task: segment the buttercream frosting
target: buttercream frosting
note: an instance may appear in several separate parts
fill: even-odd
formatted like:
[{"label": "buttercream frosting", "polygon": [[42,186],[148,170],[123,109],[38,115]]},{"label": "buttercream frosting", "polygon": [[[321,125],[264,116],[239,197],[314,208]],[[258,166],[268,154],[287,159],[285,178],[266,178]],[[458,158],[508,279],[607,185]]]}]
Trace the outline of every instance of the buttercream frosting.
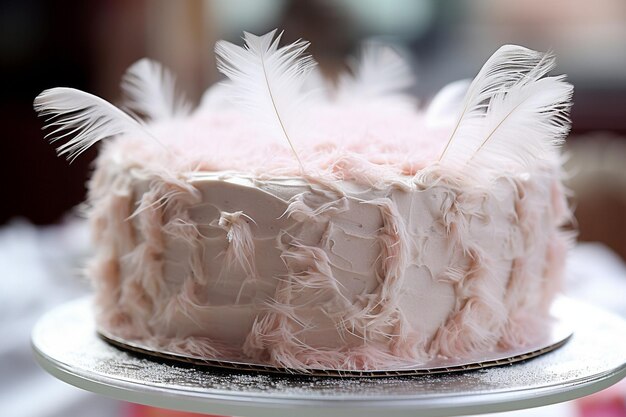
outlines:
[{"label": "buttercream frosting", "polygon": [[461,359],[482,352],[518,347],[537,342],[549,327],[549,305],[560,287],[561,269],[568,236],[558,229],[569,216],[560,182],[558,165],[546,163],[531,173],[501,176],[483,184],[432,165],[416,176],[398,174],[374,181],[323,177],[291,176],[260,177],[249,172],[156,169],[158,159],[138,164],[137,157],[147,153],[127,152],[134,140],[120,137],[103,148],[90,187],[91,218],[98,252],[90,268],[97,290],[98,324],[109,333],[167,351],[299,369],[389,369],[427,363],[437,358]]}]

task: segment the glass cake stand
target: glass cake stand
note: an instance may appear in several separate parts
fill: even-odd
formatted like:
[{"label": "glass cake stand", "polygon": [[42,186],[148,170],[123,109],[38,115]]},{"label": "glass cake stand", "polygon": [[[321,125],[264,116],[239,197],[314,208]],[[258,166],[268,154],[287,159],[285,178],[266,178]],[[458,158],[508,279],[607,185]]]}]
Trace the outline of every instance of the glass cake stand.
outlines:
[{"label": "glass cake stand", "polygon": [[89,299],[82,299],[62,305],[43,316],[32,331],[32,345],[36,358],[42,367],[57,378],[78,387],[117,399],[159,407],[194,412],[247,417],[303,417],[324,415],[365,417],[372,416],[451,416],[504,411],[547,405],[584,396],[608,387],[626,376],[626,322],[618,317],[590,305],[564,298],[557,302],[559,314],[575,326],[575,332],[568,342],[559,348],[532,359],[508,365],[451,373],[403,376],[340,378],[329,376],[297,376],[195,366],[152,359],[114,347],[96,334]]}]

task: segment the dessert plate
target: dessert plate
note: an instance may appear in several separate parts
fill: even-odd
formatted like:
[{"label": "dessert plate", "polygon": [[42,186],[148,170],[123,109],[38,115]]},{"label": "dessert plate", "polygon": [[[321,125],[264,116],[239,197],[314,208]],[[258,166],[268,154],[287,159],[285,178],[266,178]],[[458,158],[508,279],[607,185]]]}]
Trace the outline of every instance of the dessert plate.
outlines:
[{"label": "dessert plate", "polygon": [[532,359],[505,366],[497,366],[465,372],[431,374],[427,375],[348,378],[293,375],[203,367],[175,362],[158,361],[112,346],[97,335],[93,321],[89,299],[82,299],[58,307],[41,318],[32,332],[32,344],[36,358],[43,368],[61,380],[90,391],[122,400],[193,412],[256,417],[312,417],[322,415],[341,417],[364,417],[384,415],[390,417],[463,415],[520,409],[560,402],[587,395],[612,385],[626,376],[626,321],[591,305],[567,299],[558,300],[556,308],[560,315],[576,326],[574,335],[560,348]]}]

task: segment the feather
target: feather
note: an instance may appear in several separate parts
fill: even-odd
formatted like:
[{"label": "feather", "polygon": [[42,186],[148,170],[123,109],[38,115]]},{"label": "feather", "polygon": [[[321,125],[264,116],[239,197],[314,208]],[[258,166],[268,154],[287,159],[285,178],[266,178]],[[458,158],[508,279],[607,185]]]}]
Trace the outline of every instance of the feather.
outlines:
[{"label": "feather", "polygon": [[[572,91],[571,86],[563,81],[562,77],[541,79],[555,66],[554,56],[530,50],[519,46],[508,45],[502,47],[488,60],[470,85],[462,105],[460,113],[440,158],[441,163],[449,166],[462,167],[470,161],[486,161],[503,166],[513,162],[525,165],[541,157],[556,143],[562,140],[568,129],[567,115]],[[489,151],[495,152],[490,157]]]},{"label": "feather", "polygon": [[480,135],[481,140],[477,149],[469,158],[468,163],[474,166],[486,166],[496,170],[504,170],[513,163],[521,167],[527,167],[536,160],[546,158],[553,152],[553,148],[561,144],[569,130],[570,122],[568,116],[573,90],[572,85],[564,81],[564,76],[542,78],[530,84],[514,86],[506,91],[495,95],[490,102]]},{"label": "feather", "polygon": [[359,59],[348,62],[353,75],[343,75],[339,80],[337,98],[344,99],[380,98],[396,94],[412,86],[415,80],[411,67],[401,54],[391,46],[372,41],[368,41],[362,47]]},{"label": "feather", "polygon": [[145,58],[138,61],[129,68],[123,77],[122,86],[126,96],[125,105],[134,112],[137,112],[148,117],[152,120],[159,120],[188,115],[191,110],[191,106],[185,97],[177,91],[175,76],[158,62]]},{"label": "feather", "polygon": [[44,127],[55,129],[46,135],[52,142],[71,137],[67,142],[57,148],[57,154],[62,155],[67,155],[67,159],[72,160],[97,142],[105,138],[121,134],[135,132],[156,140],[139,122],[108,102],[96,96],[71,88],[52,88],[44,91],[35,98],[34,105],[35,110],[41,116],[49,116]]},{"label": "feather", "polygon": [[304,94],[307,94],[307,104],[309,99],[313,102],[320,104],[329,104],[335,98],[335,85],[334,81],[325,75],[318,66],[314,66],[310,71],[302,87]]},{"label": "feather", "polygon": [[222,110],[229,107],[232,107],[233,103],[230,99],[229,93],[230,89],[226,82],[219,82],[206,89],[201,98],[199,108],[200,111],[211,111]]},{"label": "feather", "polygon": [[428,107],[425,113],[426,123],[431,127],[452,126],[456,121],[461,111],[461,107],[463,103],[463,99],[468,90],[471,80],[467,79],[463,79],[448,84],[441,89],[434,97]]},{"label": "feather", "polygon": [[293,140],[297,132],[302,115],[301,106],[306,96],[301,93],[307,76],[316,63],[311,57],[302,55],[310,43],[300,40],[289,45],[278,48],[282,33],[275,37],[276,29],[262,36],[244,33],[245,48],[225,41],[217,41],[215,49],[218,60],[218,69],[231,80],[227,85],[235,102],[247,108],[253,116],[258,117],[257,121],[269,128],[277,135],[286,139],[301,167],[302,163],[294,147]]}]

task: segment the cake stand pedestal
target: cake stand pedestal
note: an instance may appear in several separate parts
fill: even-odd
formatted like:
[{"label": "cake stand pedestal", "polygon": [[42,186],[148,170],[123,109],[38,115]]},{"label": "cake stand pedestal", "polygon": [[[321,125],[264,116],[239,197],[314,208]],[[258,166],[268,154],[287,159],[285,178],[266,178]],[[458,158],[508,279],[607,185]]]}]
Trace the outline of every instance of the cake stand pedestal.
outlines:
[{"label": "cake stand pedestal", "polygon": [[327,415],[338,417],[452,416],[505,411],[534,407],[570,400],[596,392],[617,382],[626,376],[626,321],[593,306],[566,299],[558,301],[575,328],[574,336],[562,347],[534,359],[512,365],[459,373],[418,376],[404,376],[348,378],[279,375],[206,368],[200,369],[178,364],[158,362],[114,348],[96,335],[89,299],[81,299],[60,306],[43,316],[32,332],[32,346],[37,360],[44,369],[61,380],[89,391],[122,400],[159,407],[194,412],[246,417],[303,417]]}]

